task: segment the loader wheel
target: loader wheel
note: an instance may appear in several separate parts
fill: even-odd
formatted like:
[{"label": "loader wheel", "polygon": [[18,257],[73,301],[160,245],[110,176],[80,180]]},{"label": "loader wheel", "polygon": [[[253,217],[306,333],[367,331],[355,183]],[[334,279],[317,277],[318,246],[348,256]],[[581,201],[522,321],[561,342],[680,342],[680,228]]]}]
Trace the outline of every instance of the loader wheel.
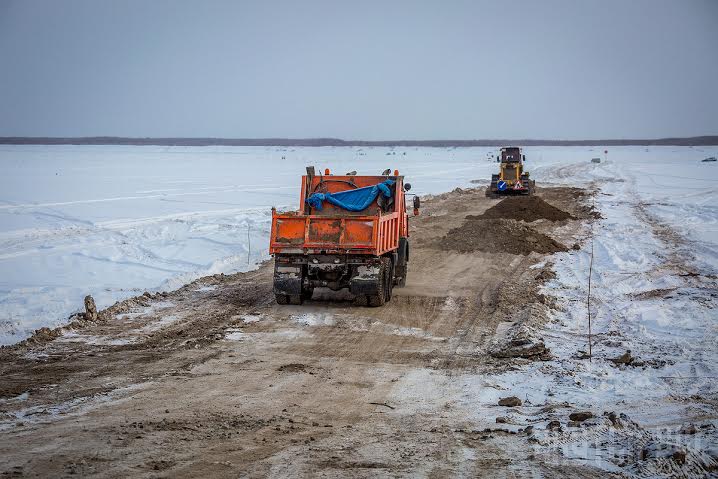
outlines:
[{"label": "loader wheel", "polygon": [[275,294],[275,297],[277,304],[284,305],[289,304],[289,298],[287,295],[281,294]]},{"label": "loader wheel", "polygon": [[381,263],[378,281],[380,286],[378,293],[375,295],[368,295],[368,302],[369,306],[373,307],[377,307],[381,306],[385,304],[387,300],[387,287],[386,282],[387,278],[385,257]]}]

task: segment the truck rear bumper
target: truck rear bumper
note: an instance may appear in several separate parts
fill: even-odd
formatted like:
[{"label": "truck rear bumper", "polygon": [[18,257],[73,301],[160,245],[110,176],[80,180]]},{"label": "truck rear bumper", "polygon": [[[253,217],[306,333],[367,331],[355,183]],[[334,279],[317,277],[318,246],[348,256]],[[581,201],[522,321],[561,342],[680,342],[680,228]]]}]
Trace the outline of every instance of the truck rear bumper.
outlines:
[{"label": "truck rear bumper", "polygon": [[380,287],[380,272],[381,258],[369,255],[275,255],[274,288],[274,294],[293,295],[298,295],[312,290],[316,287],[326,287],[336,291],[344,288],[348,288],[353,295],[368,295],[377,294]]}]

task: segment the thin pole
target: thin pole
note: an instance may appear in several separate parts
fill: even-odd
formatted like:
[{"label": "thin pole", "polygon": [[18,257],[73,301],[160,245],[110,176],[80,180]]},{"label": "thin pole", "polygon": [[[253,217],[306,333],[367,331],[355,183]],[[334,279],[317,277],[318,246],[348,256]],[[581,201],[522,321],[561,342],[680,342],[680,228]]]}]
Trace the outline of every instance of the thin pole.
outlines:
[{"label": "thin pole", "polygon": [[[593,227],[595,219],[592,219],[590,232],[591,236],[591,250],[589,268],[588,285],[587,304],[588,326],[588,338],[589,358],[589,362],[593,361],[592,360],[592,332],[591,309],[590,311],[591,303],[591,294],[592,272],[592,268],[594,256],[594,240]],[[593,204],[593,210],[595,210],[595,193],[594,191]]]},{"label": "thin pole", "polygon": [[248,253],[247,262],[248,266],[250,264],[251,248],[250,229],[250,224],[248,220],[247,225],[247,229],[248,249]]}]

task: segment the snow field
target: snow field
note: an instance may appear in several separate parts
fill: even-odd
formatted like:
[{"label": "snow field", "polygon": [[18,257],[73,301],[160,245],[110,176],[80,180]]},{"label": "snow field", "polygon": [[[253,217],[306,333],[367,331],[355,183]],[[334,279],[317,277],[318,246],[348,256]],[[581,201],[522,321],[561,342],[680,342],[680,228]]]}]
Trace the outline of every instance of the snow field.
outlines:
[{"label": "snow field", "polygon": [[486,176],[494,166],[486,161],[488,149],[374,148],[173,147],[99,146],[3,146],[0,155],[0,345],[19,342],[41,326],[54,327],[65,323],[69,315],[82,309],[84,296],[91,293],[100,309],[145,291],[173,290],[201,276],[249,270],[268,257],[267,251],[272,205],[284,210],[298,208],[300,180],[307,164],[339,173],[355,170],[367,174],[378,174],[386,168],[399,169],[413,185],[412,193],[430,194],[468,186],[471,179]]}]

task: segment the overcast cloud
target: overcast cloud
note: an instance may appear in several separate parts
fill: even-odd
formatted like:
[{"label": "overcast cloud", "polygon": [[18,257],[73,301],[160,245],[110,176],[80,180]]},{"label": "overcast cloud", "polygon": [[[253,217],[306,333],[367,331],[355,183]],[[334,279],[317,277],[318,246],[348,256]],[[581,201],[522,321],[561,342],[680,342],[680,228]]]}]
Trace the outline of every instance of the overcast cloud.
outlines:
[{"label": "overcast cloud", "polygon": [[441,1],[95,1],[0,1],[0,136],[90,136],[335,137],[347,139],[620,138],[687,136],[718,133],[718,2],[714,1]]}]

